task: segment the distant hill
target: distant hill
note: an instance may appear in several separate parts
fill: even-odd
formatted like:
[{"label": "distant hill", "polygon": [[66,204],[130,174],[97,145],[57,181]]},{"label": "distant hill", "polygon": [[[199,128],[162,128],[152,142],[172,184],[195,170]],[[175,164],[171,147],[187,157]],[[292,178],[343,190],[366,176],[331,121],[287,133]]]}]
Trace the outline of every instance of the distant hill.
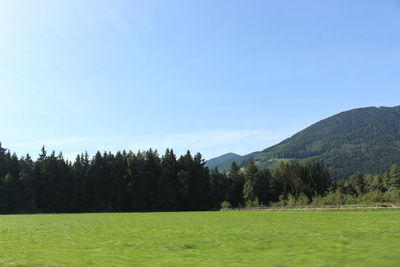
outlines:
[{"label": "distant hill", "polygon": [[212,169],[216,167],[225,171],[225,170],[229,168],[231,163],[234,161],[238,162],[241,161],[242,157],[243,156],[233,153],[227,153],[225,154],[209,160],[206,162],[206,166]]},{"label": "distant hill", "polygon": [[[314,124],[276,145],[270,147],[254,155],[253,157],[259,167],[268,167],[273,168],[282,161],[291,161],[296,160],[301,161],[316,160],[321,162],[330,170],[332,177],[336,179],[345,178],[357,172],[368,173],[377,173],[386,171],[392,164],[400,162],[400,106],[394,107],[371,107],[355,109],[337,114]],[[243,167],[249,158],[240,158],[238,163]],[[228,164],[225,162],[224,167]]]},{"label": "distant hill", "polygon": [[216,166],[220,171],[225,171],[230,168],[231,163],[234,161],[239,162],[243,162],[247,159],[256,155],[261,152],[254,152],[247,155],[243,156],[233,153],[228,153],[209,160],[206,162],[206,166],[210,168],[210,169],[214,169]]}]

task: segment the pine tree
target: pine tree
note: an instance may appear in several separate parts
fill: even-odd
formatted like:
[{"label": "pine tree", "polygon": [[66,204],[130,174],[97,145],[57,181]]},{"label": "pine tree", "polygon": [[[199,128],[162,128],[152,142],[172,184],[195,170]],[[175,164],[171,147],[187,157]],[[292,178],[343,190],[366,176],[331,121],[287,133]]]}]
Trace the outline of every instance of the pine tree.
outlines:
[{"label": "pine tree", "polygon": [[246,204],[247,205],[249,205],[249,203],[259,203],[256,192],[255,184],[257,177],[259,174],[258,168],[256,167],[255,162],[252,158],[249,162],[245,169],[245,183],[243,189],[243,197]]},{"label": "pine tree", "polygon": [[164,156],[162,157],[161,162],[162,170],[158,182],[158,206],[163,210],[178,210],[178,188],[179,184],[178,177],[178,165],[176,157],[172,149],[167,149]]},{"label": "pine tree", "polygon": [[215,169],[211,171],[210,175],[210,188],[212,197],[212,201],[215,208],[219,208],[220,207],[222,202],[227,199],[228,191],[231,185],[231,180],[226,177],[227,176],[219,172],[217,166]]},{"label": "pine tree", "polygon": [[243,204],[243,189],[245,181],[243,173],[240,170],[236,162],[232,162],[230,169],[228,172],[228,177],[231,181],[231,185],[229,189],[227,199],[228,201],[234,208],[239,207],[240,204]]}]

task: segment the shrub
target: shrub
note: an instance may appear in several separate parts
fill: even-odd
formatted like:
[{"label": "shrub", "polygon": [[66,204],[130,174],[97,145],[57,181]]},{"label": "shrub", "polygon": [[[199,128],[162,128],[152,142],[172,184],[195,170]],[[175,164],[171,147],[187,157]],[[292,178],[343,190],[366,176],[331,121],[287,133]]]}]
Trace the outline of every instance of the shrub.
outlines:
[{"label": "shrub", "polygon": [[289,193],[287,200],[287,206],[292,207],[296,206],[296,199],[294,195],[290,194]]},{"label": "shrub", "polygon": [[310,202],[308,197],[303,193],[302,193],[297,197],[296,198],[296,206],[307,206],[309,203]]},{"label": "shrub", "polygon": [[221,209],[224,210],[232,208],[231,207],[231,206],[230,202],[226,201],[223,201],[221,204]]},{"label": "shrub", "polygon": [[400,205],[400,190],[389,190],[391,191],[387,191],[384,195],[384,197],[386,201],[396,205]]},{"label": "shrub", "polygon": [[287,206],[287,201],[284,195],[282,193],[279,197],[279,201],[274,203],[272,203],[272,207],[280,207],[282,208]]},{"label": "shrub", "polygon": [[364,195],[363,196],[363,202],[368,205],[379,204],[385,202],[384,200],[383,193],[375,190],[376,191],[373,191],[369,192]]},{"label": "shrub", "polygon": [[258,198],[257,198],[253,201],[248,200],[246,203],[246,207],[249,208],[259,207],[261,206],[259,200],[258,202]]}]

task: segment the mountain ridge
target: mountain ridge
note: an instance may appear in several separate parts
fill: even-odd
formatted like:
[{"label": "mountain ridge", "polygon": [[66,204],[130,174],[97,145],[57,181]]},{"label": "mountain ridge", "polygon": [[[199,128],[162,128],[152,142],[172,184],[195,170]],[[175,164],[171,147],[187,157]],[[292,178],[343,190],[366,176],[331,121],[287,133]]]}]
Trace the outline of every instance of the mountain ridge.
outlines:
[{"label": "mountain ridge", "polygon": [[[384,171],[389,168],[391,164],[400,162],[400,106],[390,107],[370,107],[358,108],[338,113],[317,122],[277,144],[257,152],[251,153],[258,167],[274,168],[283,161],[306,161],[315,160],[324,164],[330,171],[334,179],[346,178],[358,172],[365,173],[376,173]],[[245,166],[250,157],[243,156],[235,160],[241,167]],[[225,162],[224,166],[208,164],[209,167],[217,167],[223,171],[227,171],[229,163]],[[212,158],[210,163],[214,163]]]}]

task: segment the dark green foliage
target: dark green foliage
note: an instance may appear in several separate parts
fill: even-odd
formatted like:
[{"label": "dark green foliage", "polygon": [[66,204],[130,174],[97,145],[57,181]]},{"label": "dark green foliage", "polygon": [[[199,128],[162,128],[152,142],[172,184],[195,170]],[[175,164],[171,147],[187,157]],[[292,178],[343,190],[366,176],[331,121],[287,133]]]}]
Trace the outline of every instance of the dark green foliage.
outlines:
[{"label": "dark green foliage", "polygon": [[[172,150],[167,149],[165,155],[160,158],[157,151],[151,150],[135,153],[130,152],[104,153],[97,152],[91,160],[87,153],[78,155],[73,164],[65,159],[60,152],[57,156],[54,151],[49,155],[43,146],[37,161],[33,161],[29,155],[19,158],[0,146],[0,212],[5,213],[28,212],[53,212],[126,211],[167,210],[203,210],[215,207],[224,200],[229,186],[229,180],[224,174],[222,177],[209,175],[209,171],[204,165],[204,161],[199,153],[192,157],[189,152],[178,160]],[[212,187],[210,181],[214,182]]]},{"label": "dark green foliage", "polygon": [[272,177],[270,172],[269,169],[264,169],[259,172],[259,173],[254,181],[255,195],[256,195],[259,202],[263,204],[268,204],[272,201],[274,200],[272,192]]},{"label": "dark green foliage", "polygon": [[221,174],[216,167],[214,170],[212,170],[209,176],[210,178],[210,186],[212,198],[212,203],[216,203],[215,208],[219,208],[220,207],[222,202],[227,199],[228,191],[228,190],[232,183],[232,180],[228,178],[225,174]]},{"label": "dark green foliage", "polygon": [[307,162],[303,164],[296,162],[283,162],[272,172],[268,169],[259,169],[254,160],[250,159],[243,171],[234,161],[227,173],[222,173],[216,168],[209,172],[199,152],[193,157],[189,151],[178,159],[172,150],[167,149],[164,155],[160,157],[157,151],[151,149],[136,153],[122,151],[115,154],[97,152],[91,160],[87,153],[78,155],[73,163],[64,159],[62,153],[56,155],[54,151],[49,155],[43,146],[37,161],[33,161],[29,155],[20,158],[4,149],[0,149],[1,174],[0,179],[0,212],[5,213],[32,212],[89,212],[176,210],[198,210],[219,209],[222,203],[229,203],[232,208],[247,206],[270,205],[277,202],[283,205],[307,205],[313,198],[320,203],[350,203],[356,199],[363,199],[370,202],[376,200],[388,201],[388,200],[399,201],[400,181],[400,167],[394,164],[389,171],[379,175],[354,174],[350,179],[333,182],[330,178],[328,171],[318,162]]},{"label": "dark green foliage", "polygon": [[385,174],[386,185],[388,190],[399,190],[400,188],[400,166],[396,164],[392,165],[388,173]]},{"label": "dark green foliage", "polygon": [[185,210],[189,210],[193,209],[198,210],[202,210],[209,209],[212,205],[210,187],[208,174],[208,169],[203,165],[205,164],[200,153],[197,153],[193,158],[189,151],[185,155],[180,157],[178,161],[178,165],[180,169],[178,173],[178,177],[180,186],[179,193],[179,197],[180,207]]},{"label": "dark green foliage", "polygon": [[159,197],[158,196],[159,203],[159,207],[164,210],[174,210],[178,209],[178,190],[179,186],[178,175],[178,165],[176,157],[173,150],[167,149],[165,154],[162,158],[162,162],[161,163],[162,167],[162,171],[160,176],[158,180],[158,185],[159,191],[158,189]]},{"label": "dark green foliage", "polygon": [[87,210],[89,206],[88,202],[88,198],[90,198],[86,193],[86,188],[88,181],[88,177],[90,165],[90,161],[87,151],[85,153],[77,156],[72,167],[73,175],[71,180],[74,184],[74,197],[72,201],[71,205],[75,211]]},{"label": "dark green foliage", "polygon": [[243,203],[243,189],[245,181],[243,173],[240,170],[236,162],[232,162],[230,169],[228,173],[228,177],[231,181],[230,180],[231,185],[228,189],[227,195],[227,199],[230,204],[234,207],[239,207],[240,204]]},{"label": "dark green foliage", "polygon": [[19,196],[17,189],[17,183],[16,179],[11,173],[7,173],[5,177],[0,182],[0,210],[3,210],[7,212],[15,212],[18,210]]},{"label": "dark green foliage", "polygon": [[256,186],[258,185],[256,183],[260,174],[260,173],[255,164],[254,160],[250,160],[250,161],[246,167],[245,172],[245,183],[243,189],[243,196],[245,203],[249,204],[250,203],[260,203],[259,200],[260,202]]},{"label": "dark green foliage", "polygon": [[274,172],[272,185],[274,194],[274,200],[278,200],[279,196],[283,195],[285,198],[292,194],[294,197],[298,197],[302,194],[306,195],[310,199],[317,195],[325,195],[332,186],[332,182],[326,169],[318,162],[308,162],[301,166],[297,161],[292,163],[281,163],[279,167]]}]

